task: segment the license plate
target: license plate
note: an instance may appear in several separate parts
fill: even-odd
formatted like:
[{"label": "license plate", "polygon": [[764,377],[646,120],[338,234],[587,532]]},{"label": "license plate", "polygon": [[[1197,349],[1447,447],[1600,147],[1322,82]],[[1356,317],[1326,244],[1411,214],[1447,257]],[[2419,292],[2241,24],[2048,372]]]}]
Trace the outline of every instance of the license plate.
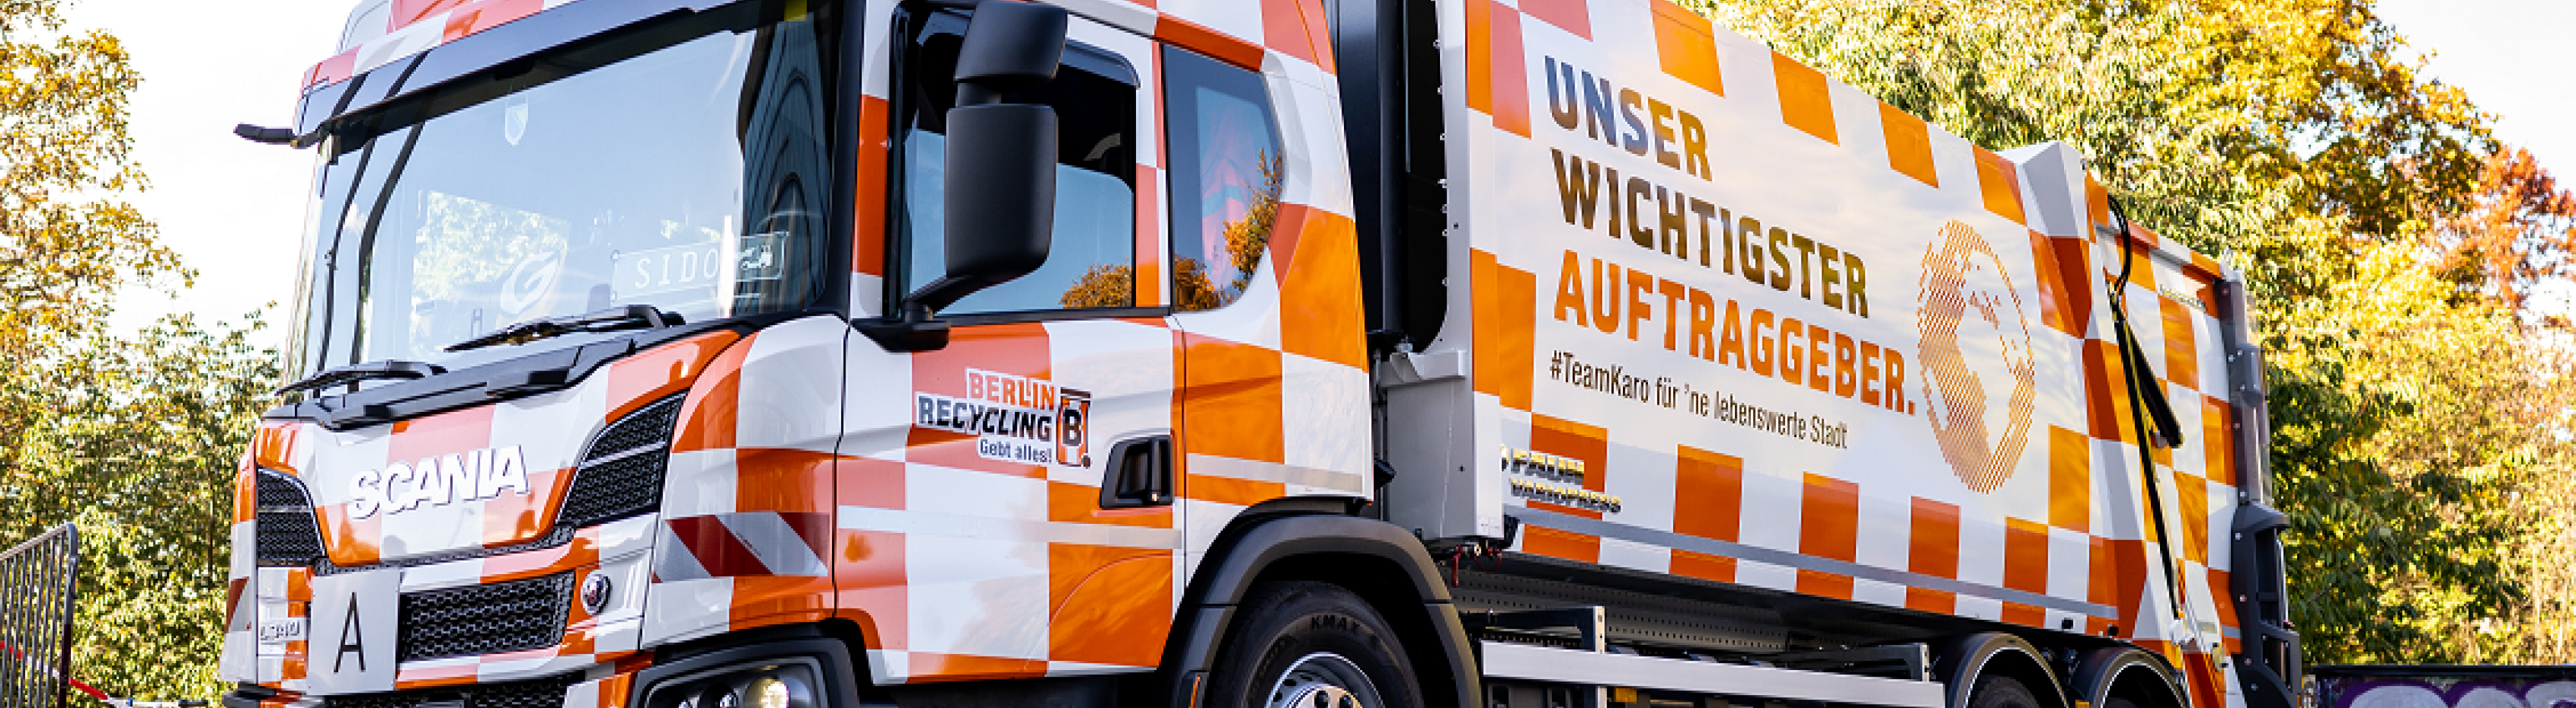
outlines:
[{"label": "license plate", "polygon": [[395,651],[398,632],[400,569],[382,569],[313,578],[310,623],[305,627],[308,687],[311,692],[329,694],[392,690],[397,669]]}]

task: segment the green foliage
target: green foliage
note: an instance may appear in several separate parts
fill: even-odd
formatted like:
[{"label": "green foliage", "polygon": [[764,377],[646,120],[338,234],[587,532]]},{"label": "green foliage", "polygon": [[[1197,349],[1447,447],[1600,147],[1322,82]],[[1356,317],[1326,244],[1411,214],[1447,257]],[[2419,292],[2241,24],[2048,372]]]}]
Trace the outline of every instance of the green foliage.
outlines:
[{"label": "green foliage", "polygon": [[107,305],[129,286],[184,284],[190,276],[144,216],[123,199],[146,185],[127,132],[128,97],[140,81],[121,42],[104,32],[65,32],[61,0],[0,0],[0,362],[0,503],[0,538],[17,539],[68,520],[81,526],[83,561],[73,675],[117,696],[210,698],[216,688],[211,669],[221,638],[231,475],[275,371],[274,355],[250,344],[257,320],[246,329],[201,328],[188,318],[167,319],[127,339],[105,332]]},{"label": "green foliage", "polygon": [[32,364],[40,369],[13,381],[12,402],[42,404],[18,445],[5,450],[7,494],[0,494],[0,535],[16,539],[68,520],[82,528],[83,562],[73,674],[112,695],[151,698],[208,697],[219,691],[211,670],[221,646],[233,474],[259,413],[274,401],[268,390],[278,376],[276,352],[251,343],[264,326],[255,315],[243,328],[201,328],[189,316],[173,316],[127,339],[95,332],[65,355]]}]

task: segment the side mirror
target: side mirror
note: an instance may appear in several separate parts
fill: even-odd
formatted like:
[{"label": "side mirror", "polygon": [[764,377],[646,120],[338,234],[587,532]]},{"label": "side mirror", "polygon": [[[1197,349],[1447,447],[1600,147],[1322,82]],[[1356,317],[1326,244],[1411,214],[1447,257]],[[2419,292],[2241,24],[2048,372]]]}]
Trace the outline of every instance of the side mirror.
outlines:
[{"label": "side mirror", "polygon": [[1058,136],[1057,117],[1049,105],[1000,103],[1007,93],[1035,88],[1053,79],[1067,40],[1068,14],[1060,7],[1023,2],[979,1],[961,47],[956,69],[957,101],[947,115],[943,246],[947,273],[908,295],[896,320],[859,324],[860,330],[891,351],[924,351],[945,348],[948,324],[933,318],[935,312],[970,294],[1029,274],[1045,263],[1051,242]]}]

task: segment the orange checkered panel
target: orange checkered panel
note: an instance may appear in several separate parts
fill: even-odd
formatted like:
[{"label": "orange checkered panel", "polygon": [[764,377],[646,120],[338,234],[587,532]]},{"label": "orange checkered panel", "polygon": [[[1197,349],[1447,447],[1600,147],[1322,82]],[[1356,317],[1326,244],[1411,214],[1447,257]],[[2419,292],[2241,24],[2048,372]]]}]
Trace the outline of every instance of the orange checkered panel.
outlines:
[{"label": "orange checkered panel", "polygon": [[[2226,370],[2210,284],[2227,276],[2212,260],[2142,234],[2132,282],[2111,282],[2121,256],[2092,228],[2108,218],[2077,154],[2055,143],[1996,152],[1969,142],[1664,0],[1466,0],[1442,5],[1444,25],[1464,28],[1461,57],[1446,79],[1465,88],[1446,114],[1453,240],[1452,326],[1415,362],[1455,354],[1468,363],[1476,440],[1458,460],[1503,495],[1471,519],[1423,518],[1430,535],[1498,535],[1502,515],[1520,519],[1519,552],[2031,626],[2208,647],[2223,635],[2208,577],[2227,568],[2223,540],[2236,500],[2227,453]],[[2114,322],[2122,311],[2149,357],[2141,374],[2175,401],[2186,443],[2141,456]],[[2182,607],[2172,606],[2158,553],[2184,564]],[[1392,498],[1436,493],[1398,479]]]}]

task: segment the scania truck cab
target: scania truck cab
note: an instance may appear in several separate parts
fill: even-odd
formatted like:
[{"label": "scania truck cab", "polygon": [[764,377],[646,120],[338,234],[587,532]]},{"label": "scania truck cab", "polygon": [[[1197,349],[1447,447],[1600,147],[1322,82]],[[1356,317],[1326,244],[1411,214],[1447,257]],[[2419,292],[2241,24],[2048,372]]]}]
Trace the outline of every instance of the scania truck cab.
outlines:
[{"label": "scania truck cab", "polygon": [[2260,367],[2236,271],[2125,221],[2069,145],[1981,149],[1663,0],[365,0],[305,83],[294,126],[242,132],[317,156],[280,406],[266,413],[238,473],[222,676],[228,707],[853,708],[860,706],[1528,706],[1849,704],[1937,708],[2285,708],[2299,672],[2264,479]]}]

